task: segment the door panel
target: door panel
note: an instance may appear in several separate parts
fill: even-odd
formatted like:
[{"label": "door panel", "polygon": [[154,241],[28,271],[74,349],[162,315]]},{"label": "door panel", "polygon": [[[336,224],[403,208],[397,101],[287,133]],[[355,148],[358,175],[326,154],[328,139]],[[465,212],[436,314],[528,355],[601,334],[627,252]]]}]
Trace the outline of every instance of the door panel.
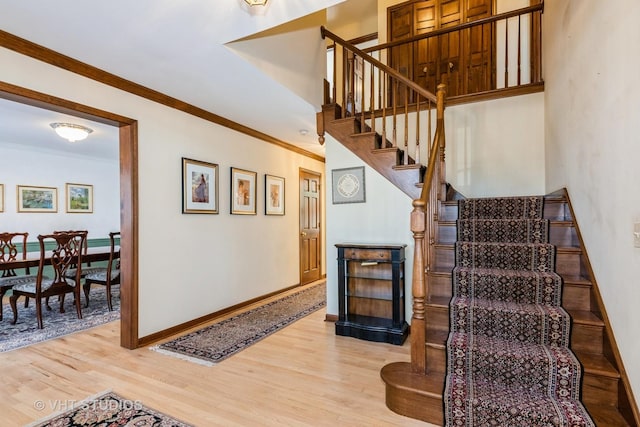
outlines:
[{"label": "door panel", "polygon": [[299,236],[300,246],[300,284],[305,284],[320,279],[321,267],[321,239],[320,218],[321,198],[320,187],[321,175],[308,171],[300,170],[299,186],[300,188],[300,228]]},{"label": "door panel", "polygon": [[[414,50],[410,52],[403,51],[403,47],[392,48],[392,64],[405,75],[423,87],[435,93],[437,84],[444,81],[448,85],[447,96],[455,96],[495,88],[495,61],[493,31],[491,24],[471,31],[456,32],[420,41],[414,44]],[[389,8],[388,16],[390,41],[425,33],[491,16],[493,11],[493,0],[426,0],[405,3]]]}]

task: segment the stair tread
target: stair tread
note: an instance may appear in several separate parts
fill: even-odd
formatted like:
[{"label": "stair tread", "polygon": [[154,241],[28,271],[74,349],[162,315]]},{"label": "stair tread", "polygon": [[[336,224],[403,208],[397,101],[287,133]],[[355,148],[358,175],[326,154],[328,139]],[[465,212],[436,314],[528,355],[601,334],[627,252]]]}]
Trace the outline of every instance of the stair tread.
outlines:
[{"label": "stair tread", "polygon": [[585,404],[596,425],[600,426],[615,427],[629,427],[629,425],[620,413],[616,407],[608,405],[593,405]]},{"label": "stair tread", "polygon": [[619,372],[604,355],[600,354],[590,353],[578,351],[573,351],[583,365],[584,373],[599,375],[617,379],[621,377]]},{"label": "stair tread", "polygon": [[598,317],[590,311],[584,310],[566,310],[570,315],[572,319],[574,324],[581,324],[595,326],[604,326],[604,322]]},{"label": "stair tread", "polygon": [[[396,165],[392,166],[393,169],[398,170],[412,170],[419,169],[423,168],[423,165],[419,164],[410,164],[406,165]],[[373,150],[376,151],[378,150]]]},{"label": "stair tread", "polygon": [[428,306],[437,307],[441,308],[444,307],[448,308],[449,307],[449,303],[451,299],[450,297],[442,296],[431,296],[430,301],[426,302],[427,307]]},{"label": "stair tread", "polygon": [[577,285],[581,286],[585,286],[589,287],[592,286],[592,282],[587,278],[580,276],[575,276],[561,275],[565,284]]},{"label": "stair tread", "polygon": [[444,381],[444,373],[419,374],[412,371],[410,363],[404,362],[396,362],[384,366],[381,371],[380,375],[386,384],[400,388],[410,390],[416,393],[436,398],[441,400],[443,395]]},{"label": "stair tread", "polygon": [[365,132],[360,132],[351,134],[350,137],[354,138],[357,137],[366,137],[374,135],[378,135],[377,134],[376,132],[368,131],[363,131]]}]

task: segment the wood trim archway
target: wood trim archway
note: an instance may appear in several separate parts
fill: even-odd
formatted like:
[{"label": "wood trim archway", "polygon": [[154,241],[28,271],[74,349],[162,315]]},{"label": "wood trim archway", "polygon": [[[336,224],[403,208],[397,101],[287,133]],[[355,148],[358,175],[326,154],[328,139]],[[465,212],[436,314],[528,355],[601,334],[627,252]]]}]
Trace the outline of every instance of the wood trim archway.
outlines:
[{"label": "wood trim archway", "polygon": [[129,118],[74,102],[0,81],[0,97],[5,99],[86,119],[110,125],[119,127],[120,180],[121,268],[121,320],[120,345],[128,349],[137,348],[139,343],[138,332],[138,161],[137,157],[138,149],[138,142],[137,121]]}]

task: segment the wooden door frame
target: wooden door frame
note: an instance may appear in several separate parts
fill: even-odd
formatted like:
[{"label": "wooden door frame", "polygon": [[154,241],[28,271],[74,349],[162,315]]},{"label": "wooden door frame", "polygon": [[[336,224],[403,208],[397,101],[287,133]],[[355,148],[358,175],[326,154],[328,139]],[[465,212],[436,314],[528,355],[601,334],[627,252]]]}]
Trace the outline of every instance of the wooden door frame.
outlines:
[{"label": "wooden door frame", "polygon": [[302,199],[300,196],[301,193],[300,180],[302,173],[318,176],[320,184],[318,191],[319,197],[318,214],[319,240],[319,246],[318,251],[320,271],[320,278],[322,278],[323,254],[323,235],[322,218],[323,220],[322,211],[323,204],[322,191],[323,191],[322,184],[323,173],[300,167],[299,167],[298,182],[299,207],[298,212],[298,227],[299,225],[298,233],[299,257],[298,263],[299,269],[299,284],[302,284],[302,270],[300,267],[302,258],[302,254],[300,251],[300,235],[301,231],[300,226],[300,213],[302,206]]},{"label": "wooden door frame", "polygon": [[119,128],[120,209],[121,242],[120,240],[121,269],[120,346],[129,349],[138,348],[139,339],[138,320],[138,157],[138,133],[136,120],[64,99],[0,81],[0,98],[5,99],[94,121]]}]

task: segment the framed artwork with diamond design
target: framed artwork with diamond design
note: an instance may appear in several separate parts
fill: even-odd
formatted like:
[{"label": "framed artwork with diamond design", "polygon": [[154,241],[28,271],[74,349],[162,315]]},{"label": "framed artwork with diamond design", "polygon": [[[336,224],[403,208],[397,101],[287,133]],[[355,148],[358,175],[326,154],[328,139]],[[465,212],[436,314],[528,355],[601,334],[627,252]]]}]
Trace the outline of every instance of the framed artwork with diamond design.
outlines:
[{"label": "framed artwork with diamond design", "polygon": [[352,167],[332,170],[332,200],[333,204],[355,203],[362,203],[366,202],[365,182],[365,169],[363,165],[362,167]]}]

